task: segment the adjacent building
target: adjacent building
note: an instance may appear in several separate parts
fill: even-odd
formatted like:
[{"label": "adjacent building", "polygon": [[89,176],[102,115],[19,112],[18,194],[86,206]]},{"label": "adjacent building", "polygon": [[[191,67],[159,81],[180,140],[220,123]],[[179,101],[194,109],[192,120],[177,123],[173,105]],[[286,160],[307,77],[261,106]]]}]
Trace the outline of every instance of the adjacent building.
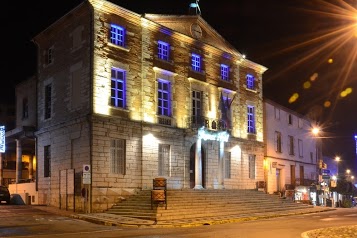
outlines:
[{"label": "adjacent building", "polygon": [[316,139],[311,132],[313,126],[313,122],[307,118],[270,100],[266,99],[264,102],[264,108],[265,154],[265,158],[264,162],[265,168],[265,173],[266,189],[268,193],[282,192],[288,189],[295,189],[296,186],[309,186],[319,181],[319,176],[318,165],[321,158],[319,158],[319,150],[316,143]]},{"label": "adjacent building", "polygon": [[[29,153],[35,172],[38,204],[46,204],[79,211],[101,211],[117,201],[120,197],[135,193],[140,190],[151,190],[153,178],[162,177],[167,179],[168,189],[254,189],[259,181],[264,181],[264,150],[262,76],[266,68],[247,59],[231,45],[199,15],[172,15],[138,14],[107,1],[99,0],[90,0],[84,2],[43,31],[33,39],[38,49],[37,76],[35,86],[36,103],[35,130],[33,137],[23,138],[14,132],[9,132],[17,142],[16,156],[20,163],[21,146],[31,140],[33,148]],[[315,163],[304,156],[304,161],[297,168],[305,167],[304,174],[310,174],[310,166]],[[34,128],[19,126],[21,132]],[[22,97],[22,105],[24,109],[26,97]],[[33,99],[28,97],[28,103]]]}]

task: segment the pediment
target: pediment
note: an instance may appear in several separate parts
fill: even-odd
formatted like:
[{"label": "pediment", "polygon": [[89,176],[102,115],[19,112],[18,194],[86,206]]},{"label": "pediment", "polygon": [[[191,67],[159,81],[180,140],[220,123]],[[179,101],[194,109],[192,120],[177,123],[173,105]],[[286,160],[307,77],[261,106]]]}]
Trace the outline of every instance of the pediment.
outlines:
[{"label": "pediment", "polygon": [[144,17],[149,20],[161,25],[171,30],[185,35],[197,40],[201,41],[206,44],[210,45],[223,51],[228,53],[235,54],[241,54],[228,42],[213,28],[199,15],[171,15],[149,14],[145,14]]}]

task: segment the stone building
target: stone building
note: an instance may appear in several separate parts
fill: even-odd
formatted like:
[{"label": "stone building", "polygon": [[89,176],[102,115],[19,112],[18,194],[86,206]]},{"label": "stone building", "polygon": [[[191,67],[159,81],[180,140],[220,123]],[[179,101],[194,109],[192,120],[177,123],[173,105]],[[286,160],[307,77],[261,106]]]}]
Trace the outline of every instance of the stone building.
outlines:
[{"label": "stone building", "polygon": [[258,181],[264,180],[263,160],[264,156],[262,76],[266,68],[247,59],[231,45],[199,15],[172,15],[138,14],[107,1],[99,0],[90,0],[82,3],[33,38],[38,48],[37,92],[36,167],[39,204],[48,204],[63,208],[90,211],[101,211],[121,198],[141,190],[151,190],[153,178],[162,177],[167,179],[168,189],[254,189]]},{"label": "stone building", "polygon": [[294,189],[297,185],[308,186],[318,181],[318,170],[319,154],[315,136],[312,134],[313,122],[307,118],[272,101],[265,99],[264,104],[264,108],[265,156],[265,174],[266,188],[268,193],[280,192],[285,191],[287,186],[290,189]]}]

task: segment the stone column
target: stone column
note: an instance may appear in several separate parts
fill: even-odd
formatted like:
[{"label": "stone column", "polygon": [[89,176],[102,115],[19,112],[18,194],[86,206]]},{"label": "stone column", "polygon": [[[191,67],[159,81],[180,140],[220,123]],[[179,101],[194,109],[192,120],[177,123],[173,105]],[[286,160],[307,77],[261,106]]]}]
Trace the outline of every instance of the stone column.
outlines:
[{"label": "stone column", "polygon": [[218,167],[218,189],[224,189],[224,141],[219,141],[219,150]]},{"label": "stone column", "polygon": [[30,155],[29,158],[29,169],[28,167],[29,171],[29,175],[28,175],[29,177],[27,178],[32,179],[33,177],[33,161],[34,155]]},{"label": "stone column", "polygon": [[19,182],[22,178],[22,149],[21,140],[17,139],[16,140],[16,172],[16,183],[20,183]]},{"label": "stone column", "polygon": [[195,185],[194,189],[203,189],[202,182],[202,163],[201,142],[201,138],[198,138],[196,143],[195,158]]}]

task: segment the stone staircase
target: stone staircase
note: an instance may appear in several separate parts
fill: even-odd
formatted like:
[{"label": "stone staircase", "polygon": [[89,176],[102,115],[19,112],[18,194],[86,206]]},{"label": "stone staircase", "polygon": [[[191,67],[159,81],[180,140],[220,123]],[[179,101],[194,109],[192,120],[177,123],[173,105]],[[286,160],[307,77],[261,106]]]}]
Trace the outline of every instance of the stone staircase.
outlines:
[{"label": "stone staircase", "polygon": [[260,191],[254,190],[167,190],[167,210],[163,204],[154,204],[153,209],[151,207],[151,191],[141,191],[137,194],[132,196],[110,208],[106,213],[118,215],[124,217],[156,221],[165,221],[198,219],[202,219],[210,217],[240,217],[265,216],[282,213],[287,214],[293,214],[302,213],[314,207],[311,205],[301,204],[285,199],[280,198],[276,195],[270,195]]}]

